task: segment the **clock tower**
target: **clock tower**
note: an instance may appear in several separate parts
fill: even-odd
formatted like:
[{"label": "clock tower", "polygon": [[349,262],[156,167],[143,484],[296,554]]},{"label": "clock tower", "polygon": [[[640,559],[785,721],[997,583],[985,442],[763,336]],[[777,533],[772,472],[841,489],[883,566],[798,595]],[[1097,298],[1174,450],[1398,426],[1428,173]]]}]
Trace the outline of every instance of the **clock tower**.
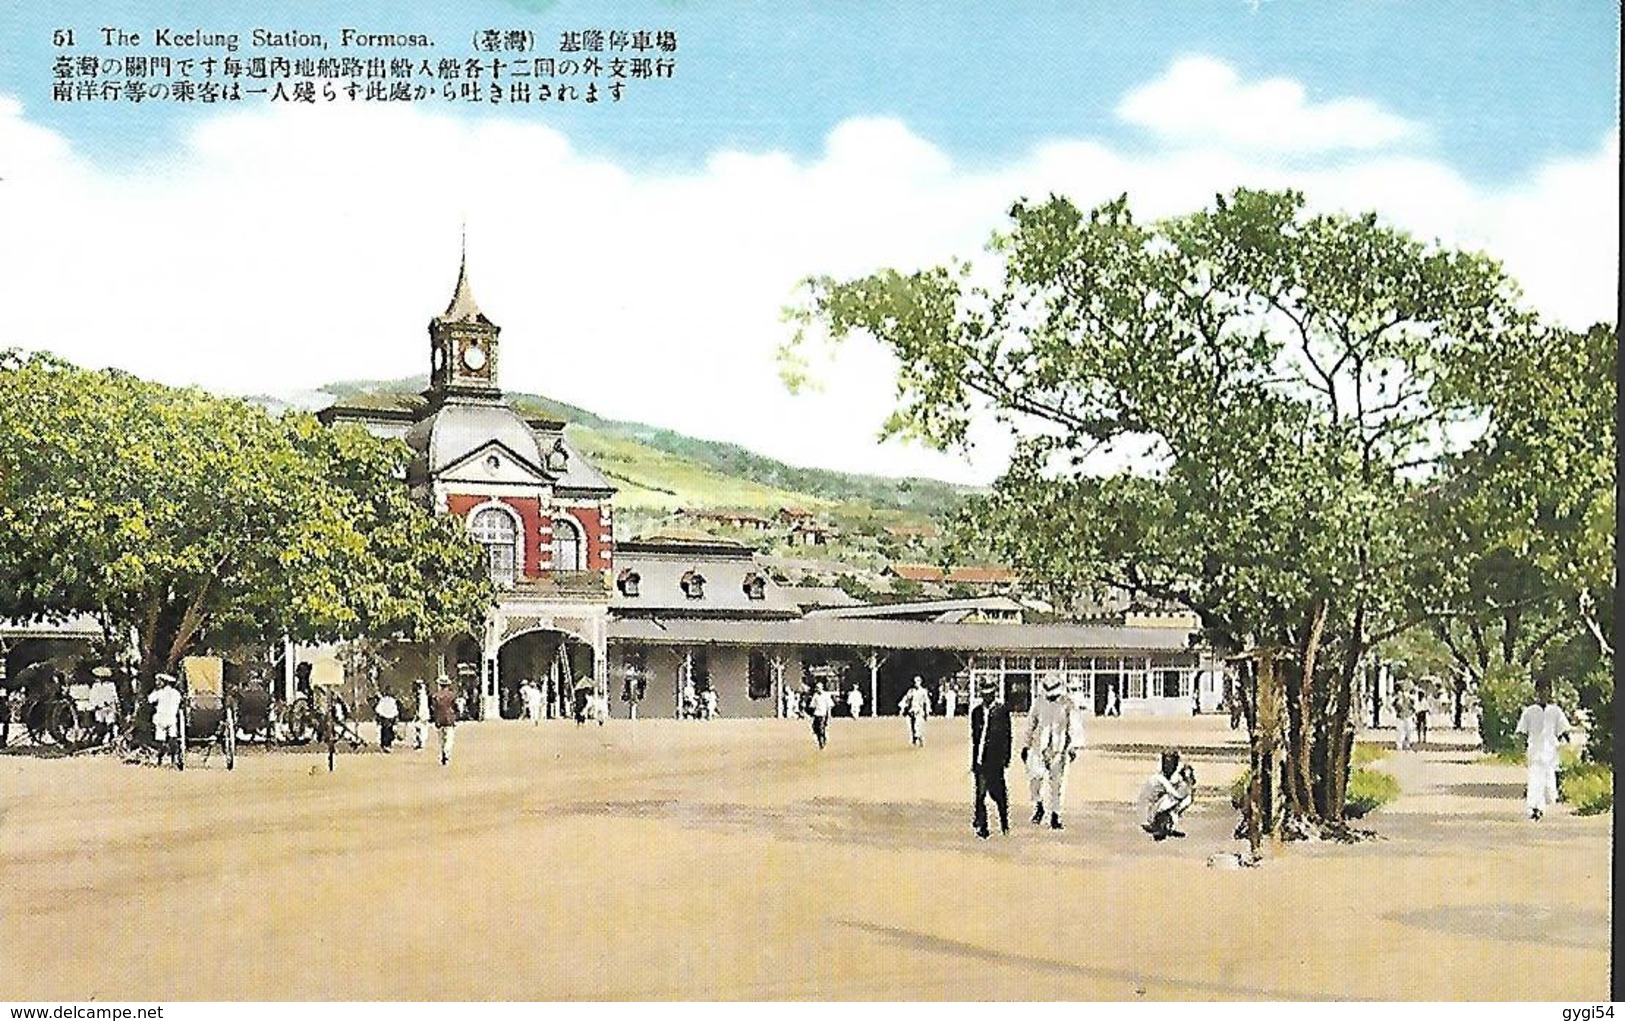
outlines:
[{"label": "clock tower", "polygon": [[497,381],[498,336],[501,330],[478,309],[468,281],[465,250],[452,300],[444,312],[430,321],[431,356],[430,395],[432,399],[458,394],[498,396],[500,392]]}]

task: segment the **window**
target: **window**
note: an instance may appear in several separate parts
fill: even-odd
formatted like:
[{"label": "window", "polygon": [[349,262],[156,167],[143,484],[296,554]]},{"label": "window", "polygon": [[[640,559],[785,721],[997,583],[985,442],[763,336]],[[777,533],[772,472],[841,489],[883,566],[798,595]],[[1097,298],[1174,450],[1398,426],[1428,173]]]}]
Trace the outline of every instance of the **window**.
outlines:
[{"label": "window", "polygon": [[1176,698],[1189,693],[1189,689],[1182,686],[1181,682],[1183,671],[1175,669],[1163,669],[1157,671],[1157,682],[1158,694],[1166,698]]},{"label": "window", "polygon": [[691,599],[703,599],[705,579],[698,571],[691,569],[683,574],[680,579],[680,587],[686,596]]},{"label": "window", "polygon": [[618,574],[616,583],[619,591],[628,598],[638,597],[640,589],[641,577],[636,571],[629,568],[623,570]]},{"label": "window", "polygon": [[552,530],[553,569],[557,571],[574,572],[583,570],[581,533],[570,519],[560,516],[553,519]]},{"label": "window", "polygon": [[756,572],[750,572],[745,575],[742,587],[744,594],[751,600],[765,600],[765,577]]},{"label": "window", "polygon": [[517,561],[517,529],[513,517],[506,511],[493,507],[487,507],[477,512],[470,521],[470,530],[474,539],[485,547],[487,553],[489,574],[493,583],[500,586],[510,586],[514,583]]},{"label": "window", "polygon": [[748,678],[748,697],[754,700],[765,699],[772,697],[773,685],[771,664],[767,654],[759,650],[752,650],[749,655]]},{"label": "window", "polygon": [[1133,699],[1144,699],[1147,695],[1147,676],[1145,672],[1140,670],[1127,670],[1125,673],[1123,697]]}]

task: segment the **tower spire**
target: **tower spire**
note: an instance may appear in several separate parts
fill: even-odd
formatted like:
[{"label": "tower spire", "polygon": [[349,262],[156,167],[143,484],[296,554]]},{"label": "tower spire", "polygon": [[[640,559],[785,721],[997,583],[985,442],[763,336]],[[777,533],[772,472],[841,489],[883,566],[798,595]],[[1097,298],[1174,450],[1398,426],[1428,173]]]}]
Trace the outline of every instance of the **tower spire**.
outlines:
[{"label": "tower spire", "polygon": [[439,319],[450,322],[466,321],[489,322],[478,307],[468,280],[467,266],[466,221],[461,232],[459,275],[451,302]]}]

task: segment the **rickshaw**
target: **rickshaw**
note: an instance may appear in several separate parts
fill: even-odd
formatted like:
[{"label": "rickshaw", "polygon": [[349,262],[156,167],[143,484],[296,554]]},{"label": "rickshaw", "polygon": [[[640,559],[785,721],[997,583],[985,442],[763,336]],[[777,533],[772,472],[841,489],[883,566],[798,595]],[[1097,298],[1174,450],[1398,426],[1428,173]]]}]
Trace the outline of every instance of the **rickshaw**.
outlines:
[{"label": "rickshaw", "polygon": [[82,705],[53,664],[46,662],[32,665],[19,673],[16,689],[9,698],[7,728],[12,720],[21,723],[32,743],[40,746],[53,744],[72,752],[91,742],[93,715],[89,704]]},{"label": "rickshaw", "polygon": [[222,749],[228,771],[234,768],[238,724],[235,700],[225,694],[223,682],[223,662],[217,657],[200,656],[184,658],[181,665],[181,688],[183,696],[180,724],[179,751],[176,760],[177,768],[183,769],[188,746],[202,747],[205,761],[217,745]]},{"label": "rickshaw", "polygon": [[271,693],[262,680],[255,678],[232,694],[238,734],[248,741],[258,740],[269,745],[274,736],[273,701]]},{"label": "rickshaw", "polygon": [[312,696],[306,703],[309,722],[316,728],[315,733],[326,746],[328,767],[330,773],[335,767],[336,747],[339,740],[348,741],[353,751],[367,743],[356,728],[340,692],[345,678],[343,666],[335,660],[321,659],[299,665],[302,671],[308,666],[307,675]]}]

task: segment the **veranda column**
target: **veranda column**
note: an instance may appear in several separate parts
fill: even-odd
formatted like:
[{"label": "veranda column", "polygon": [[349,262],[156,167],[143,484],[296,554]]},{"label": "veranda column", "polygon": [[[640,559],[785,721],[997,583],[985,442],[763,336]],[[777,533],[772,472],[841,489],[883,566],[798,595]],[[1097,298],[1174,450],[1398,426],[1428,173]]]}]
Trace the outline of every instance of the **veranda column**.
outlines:
[{"label": "veranda column", "polygon": [[771,666],[773,681],[773,695],[775,702],[775,716],[782,718],[788,718],[788,698],[785,688],[785,662],[781,652],[776,650],[771,661]]},{"label": "veranda column", "polygon": [[282,695],[283,701],[292,703],[295,693],[295,675],[294,644],[290,638],[284,637],[282,642],[283,648],[283,681],[284,689]]},{"label": "veranda column", "polygon": [[596,692],[600,697],[609,698],[609,675],[607,649],[607,620],[601,617],[593,620],[591,634],[594,665],[594,680]]},{"label": "veranda column", "polygon": [[871,716],[878,716],[878,674],[879,658],[877,650],[871,650],[869,658],[870,682],[869,704]]},{"label": "veranda column", "polygon": [[500,710],[497,692],[498,682],[498,652],[500,647],[499,632],[500,621],[494,617],[488,621],[482,636],[480,653],[481,663],[481,719],[495,719],[500,717]]},{"label": "veranda column", "polygon": [[678,677],[674,701],[675,705],[674,715],[678,718],[682,718],[685,707],[683,703],[683,694],[692,683],[693,673],[693,649],[685,646],[682,665]]}]

